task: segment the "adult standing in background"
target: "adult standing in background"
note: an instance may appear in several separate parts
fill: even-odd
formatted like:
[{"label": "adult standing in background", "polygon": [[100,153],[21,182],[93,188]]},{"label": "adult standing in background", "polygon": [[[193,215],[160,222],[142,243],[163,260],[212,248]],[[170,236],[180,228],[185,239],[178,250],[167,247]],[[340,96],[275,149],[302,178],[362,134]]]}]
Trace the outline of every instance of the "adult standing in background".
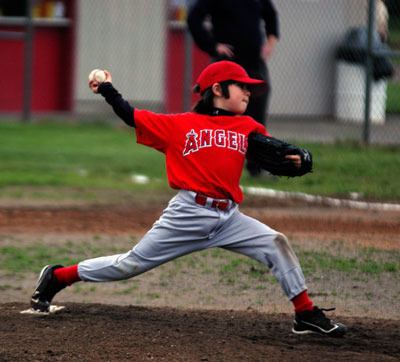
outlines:
[{"label": "adult standing in background", "polygon": [[386,43],[388,39],[388,29],[389,15],[387,7],[384,1],[385,0],[376,0],[375,16],[376,28],[377,31],[383,43]]},{"label": "adult standing in background", "polygon": [[[241,65],[251,77],[264,80],[267,85],[267,90],[263,95],[255,97],[251,100],[246,113],[265,126],[271,89],[269,73],[267,66],[267,62],[273,53],[276,44],[279,38],[279,27],[278,14],[271,0],[196,0],[189,10],[187,22],[190,31],[196,45],[211,56],[213,61],[226,60],[231,60]],[[258,176],[262,170],[254,163],[248,162],[246,166],[251,176]],[[209,18],[209,25],[206,23]]]}]

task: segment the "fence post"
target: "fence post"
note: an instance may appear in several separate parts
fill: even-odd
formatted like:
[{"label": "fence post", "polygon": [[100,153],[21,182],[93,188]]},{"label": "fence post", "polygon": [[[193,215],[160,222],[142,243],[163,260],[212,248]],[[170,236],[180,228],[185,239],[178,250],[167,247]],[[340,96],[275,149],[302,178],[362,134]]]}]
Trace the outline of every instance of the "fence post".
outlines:
[{"label": "fence post", "polygon": [[184,64],[183,90],[183,110],[186,112],[190,110],[191,106],[192,88],[191,90],[192,82],[192,55],[193,41],[189,29],[185,23],[184,36],[184,50],[185,54],[184,55],[185,59]]},{"label": "fence post", "polygon": [[375,24],[375,0],[369,0],[368,11],[368,34],[366,54],[365,75],[365,99],[364,118],[363,139],[363,143],[367,145],[370,143],[370,126],[371,118],[370,120],[371,98],[371,89],[373,66],[373,58],[374,54],[373,49],[373,35]]},{"label": "fence post", "polygon": [[32,87],[32,83],[33,51],[33,36],[34,30],[32,16],[32,11],[34,0],[27,0],[26,25],[24,41],[24,70],[23,93],[23,105],[22,122],[31,122],[31,111]]}]

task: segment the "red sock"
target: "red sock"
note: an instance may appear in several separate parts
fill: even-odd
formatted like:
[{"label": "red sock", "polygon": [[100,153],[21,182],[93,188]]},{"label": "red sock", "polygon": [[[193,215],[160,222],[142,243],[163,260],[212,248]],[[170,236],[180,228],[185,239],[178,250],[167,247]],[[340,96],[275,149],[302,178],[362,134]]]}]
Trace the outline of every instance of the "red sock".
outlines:
[{"label": "red sock", "polygon": [[291,300],[295,308],[295,312],[298,313],[307,310],[312,310],[313,308],[313,303],[309,296],[308,297],[307,289],[296,296]]},{"label": "red sock", "polygon": [[56,278],[60,283],[68,285],[74,284],[73,283],[81,280],[78,274],[78,265],[74,265],[72,266],[59,268],[54,270],[54,274]]}]

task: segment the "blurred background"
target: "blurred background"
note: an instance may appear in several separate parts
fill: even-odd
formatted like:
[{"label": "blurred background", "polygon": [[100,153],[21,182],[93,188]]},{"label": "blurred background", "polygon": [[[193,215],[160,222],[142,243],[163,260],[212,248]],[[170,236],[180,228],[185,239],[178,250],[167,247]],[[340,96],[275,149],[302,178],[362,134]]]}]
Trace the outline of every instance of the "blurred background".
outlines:
[{"label": "blurred background", "polygon": [[[190,93],[196,76],[209,61],[208,56],[197,48],[187,31],[186,16],[191,0],[0,0],[0,66],[2,70],[0,93],[0,119],[21,119],[27,121],[50,115],[82,120],[114,117],[108,106],[87,89],[87,76],[93,68],[111,69],[115,86],[136,106],[163,112],[181,112],[190,109],[195,99]],[[279,15],[281,38],[269,63],[272,88],[269,118],[266,126],[277,137],[312,141],[355,140],[366,143],[398,144],[400,133],[400,2],[396,0],[385,1],[388,14],[386,35],[383,41],[375,40],[379,21],[375,1],[367,0],[274,0]],[[366,56],[382,60],[389,71],[376,79],[373,68],[367,83]],[[367,50],[369,19],[374,27],[372,47]],[[361,49],[364,53],[354,61],[351,52]],[[365,98],[370,100],[367,118]],[[369,88],[371,96],[365,97]]]}]

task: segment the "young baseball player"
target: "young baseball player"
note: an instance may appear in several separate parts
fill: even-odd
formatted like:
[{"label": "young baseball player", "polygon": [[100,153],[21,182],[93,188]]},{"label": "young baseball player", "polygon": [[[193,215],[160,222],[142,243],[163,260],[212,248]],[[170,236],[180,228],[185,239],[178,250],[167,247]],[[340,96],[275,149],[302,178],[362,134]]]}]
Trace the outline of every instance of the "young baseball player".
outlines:
[{"label": "young baseball player", "polygon": [[[132,249],[125,253],[85,260],[73,266],[46,265],[41,272],[30,303],[34,311],[47,313],[53,298],[60,290],[78,281],[93,282],[117,281],[134,277],[180,256],[208,248],[218,247],[245,255],[262,263],[272,271],[288,298],[294,305],[295,317],[292,331],[297,334],[314,333],[331,336],[345,335],[346,327],[327,318],[323,310],[315,306],[309,297],[300,264],[285,235],[240,212],[239,205],[244,198],[239,184],[248,145],[248,137],[252,132],[268,135],[266,128],[244,114],[252,92],[264,91],[264,81],[251,78],[241,66],[230,61],[221,61],[207,66],[198,77],[196,87],[201,96],[193,111],[181,114],[158,114],[132,107],[113,86],[111,74],[106,71],[106,81],[101,83],[95,80],[88,82],[92,92],[101,94],[113,108],[115,112],[127,125],[136,128],[137,142],[155,149],[165,154],[168,181],[171,188],[178,190],[152,228]],[[285,157],[300,166],[301,158],[297,155],[289,155]]]}]

